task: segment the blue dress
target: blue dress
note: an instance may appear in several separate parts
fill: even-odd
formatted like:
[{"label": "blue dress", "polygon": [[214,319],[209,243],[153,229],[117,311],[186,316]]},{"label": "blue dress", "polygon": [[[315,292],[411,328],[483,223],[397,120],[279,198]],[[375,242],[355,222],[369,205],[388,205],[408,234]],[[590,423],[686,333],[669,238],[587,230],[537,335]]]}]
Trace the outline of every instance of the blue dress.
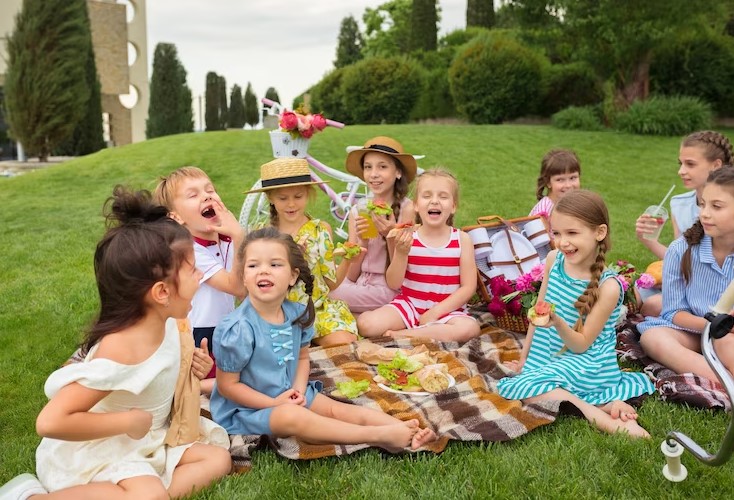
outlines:
[{"label": "blue dress", "polygon": [[[239,381],[257,391],[272,397],[276,397],[293,386],[298,364],[300,348],[308,346],[314,334],[313,326],[303,329],[294,322],[305,310],[306,306],[286,300],[281,307],[286,321],[282,324],[272,324],[262,320],[247,297],[237,309],[223,318],[214,331],[213,350],[219,370],[240,374]],[[244,407],[222,396],[215,385],[211,398],[210,408],[213,419],[227,430],[228,434],[272,434],[269,423],[273,408],[256,409]],[[320,382],[309,381],[305,396],[308,408],[320,389]]]},{"label": "blue dress", "polygon": [[[654,392],[654,387],[644,373],[621,372],[615,352],[616,338],[615,324],[620,314],[623,296],[620,292],[620,298],[613,312],[590,347],[584,353],[574,353],[568,350],[558,354],[565,345],[554,327],[536,327],[529,352],[521,374],[511,378],[504,378],[498,382],[498,393],[506,399],[520,400],[546,393],[557,388],[562,388],[593,405],[600,405],[617,400],[624,400]],[[545,301],[556,305],[555,312],[572,327],[580,315],[573,305],[588,285],[588,280],[581,280],[570,277],[564,270],[564,255],[559,252],[551,269]],[[615,273],[607,269],[601,275],[600,284],[609,279],[615,279]]]}]

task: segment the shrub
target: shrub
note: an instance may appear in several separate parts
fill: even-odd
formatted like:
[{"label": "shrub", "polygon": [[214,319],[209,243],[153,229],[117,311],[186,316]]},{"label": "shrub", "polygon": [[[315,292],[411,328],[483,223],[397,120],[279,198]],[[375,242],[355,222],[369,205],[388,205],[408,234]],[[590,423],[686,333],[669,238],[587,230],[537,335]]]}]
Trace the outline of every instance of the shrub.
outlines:
[{"label": "shrub", "polygon": [[604,96],[601,85],[591,67],[585,63],[580,62],[576,63],[551,65],[544,75],[544,87],[545,91],[539,112],[544,116],[549,116],[558,111],[570,107],[581,107],[601,102]]},{"label": "shrub", "polygon": [[712,123],[712,110],[709,104],[696,97],[684,96],[654,96],[645,101],[635,101],[626,112],[619,113],[615,122],[615,128],[627,132],[646,135],[677,136],[682,136],[697,130],[702,130],[710,128]]},{"label": "shrub", "polygon": [[551,122],[554,127],[562,129],[595,131],[604,129],[600,115],[600,111],[598,106],[587,106],[581,107],[571,106],[552,115]]},{"label": "shrub", "polygon": [[349,110],[354,122],[363,124],[386,123],[403,123],[407,121],[418,97],[416,90],[421,84],[419,70],[415,63],[400,57],[385,58],[373,57],[344,68],[342,87],[345,107]]},{"label": "shrub", "polygon": [[541,92],[542,68],[547,62],[542,56],[512,39],[491,35],[480,35],[458,52],[449,70],[449,79],[451,92],[458,111],[474,123],[497,123],[535,112]]},{"label": "shrub", "polygon": [[445,68],[435,68],[437,69],[420,71],[422,79],[422,85],[420,93],[416,103],[410,114],[411,120],[417,120],[452,117],[456,115],[456,112],[449,86],[447,71]]},{"label": "shrub", "polygon": [[332,71],[323,77],[311,90],[311,109],[315,112],[321,112],[326,116],[332,119],[346,123],[352,121],[352,116],[348,109],[344,103],[344,94],[342,86],[342,80],[346,66]]}]

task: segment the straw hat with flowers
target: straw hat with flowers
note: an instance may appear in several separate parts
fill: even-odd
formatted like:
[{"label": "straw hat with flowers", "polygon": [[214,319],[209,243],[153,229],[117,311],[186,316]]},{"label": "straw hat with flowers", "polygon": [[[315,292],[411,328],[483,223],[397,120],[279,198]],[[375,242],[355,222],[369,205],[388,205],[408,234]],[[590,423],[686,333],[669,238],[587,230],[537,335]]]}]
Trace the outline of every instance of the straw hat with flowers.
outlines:
[{"label": "straw hat with flowers", "polygon": [[300,158],[280,157],[262,165],[261,168],[261,188],[251,190],[245,193],[246,194],[261,192],[284,187],[303,186],[317,184],[322,184],[329,181],[321,182],[312,181],[311,174],[306,159]]},{"label": "straw hat with flowers", "polygon": [[415,178],[417,170],[417,164],[413,155],[404,152],[403,146],[397,141],[391,138],[383,136],[378,136],[366,141],[363,148],[352,151],[347,155],[346,162],[346,170],[350,173],[364,180],[363,173],[363,159],[365,154],[369,152],[378,152],[391,156],[400,162],[409,183]]}]

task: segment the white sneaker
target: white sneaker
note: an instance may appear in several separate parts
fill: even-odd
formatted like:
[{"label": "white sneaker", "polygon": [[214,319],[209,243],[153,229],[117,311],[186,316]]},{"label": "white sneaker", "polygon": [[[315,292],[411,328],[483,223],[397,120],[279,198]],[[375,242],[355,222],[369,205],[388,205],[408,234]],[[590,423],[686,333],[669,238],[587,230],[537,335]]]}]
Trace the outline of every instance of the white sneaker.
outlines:
[{"label": "white sneaker", "polygon": [[0,488],[0,500],[24,500],[33,495],[44,494],[48,493],[37,478],[33,474],[25,473],[15,477]]}]

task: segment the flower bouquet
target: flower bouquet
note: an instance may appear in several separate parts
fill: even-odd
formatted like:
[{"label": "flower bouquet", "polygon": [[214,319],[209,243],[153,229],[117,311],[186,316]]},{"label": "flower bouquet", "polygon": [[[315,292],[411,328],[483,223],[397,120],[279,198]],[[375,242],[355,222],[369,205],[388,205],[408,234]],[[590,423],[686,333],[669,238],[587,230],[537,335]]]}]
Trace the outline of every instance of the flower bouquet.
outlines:
[{"label": "flower bouquet", "polygon": [[619,260],[614,264],[608,267],[617,273],[617,277],[622,287],[624,295],[623,303],[627,308],[628,313],[633,313],[638,312],[639,306],[635,292],[635,288],[642,289],[652,288],[655,284],[655,280],[653,276],[647,273],[638,273],[634,265],[625,260]]},{"label": "flower bouquet", "polygon": [[301,158],[307,155],[308,146],[310,138],[316,133],[322,131],[327,125],[326,119],[320,114],[312,114],[302,109],[304,108],[299,108],[295,111],[284,110],[279,117],[279,130],[270,132],[271,142],[273,149],[273,153],[275,157],[297,157]]},{"label": "flower bouquet", "polygon": [[526,333],[530,322],[527,317],[528,310],[535,305],[544,274],[544,264],[538,264],[527,273],[520,276],[514,281],[508,280],[503,276],[497,276],[490,279],[489,285],[492,298],[488,306],[488,311],[492,314],[500,328],[520,333]]}]

